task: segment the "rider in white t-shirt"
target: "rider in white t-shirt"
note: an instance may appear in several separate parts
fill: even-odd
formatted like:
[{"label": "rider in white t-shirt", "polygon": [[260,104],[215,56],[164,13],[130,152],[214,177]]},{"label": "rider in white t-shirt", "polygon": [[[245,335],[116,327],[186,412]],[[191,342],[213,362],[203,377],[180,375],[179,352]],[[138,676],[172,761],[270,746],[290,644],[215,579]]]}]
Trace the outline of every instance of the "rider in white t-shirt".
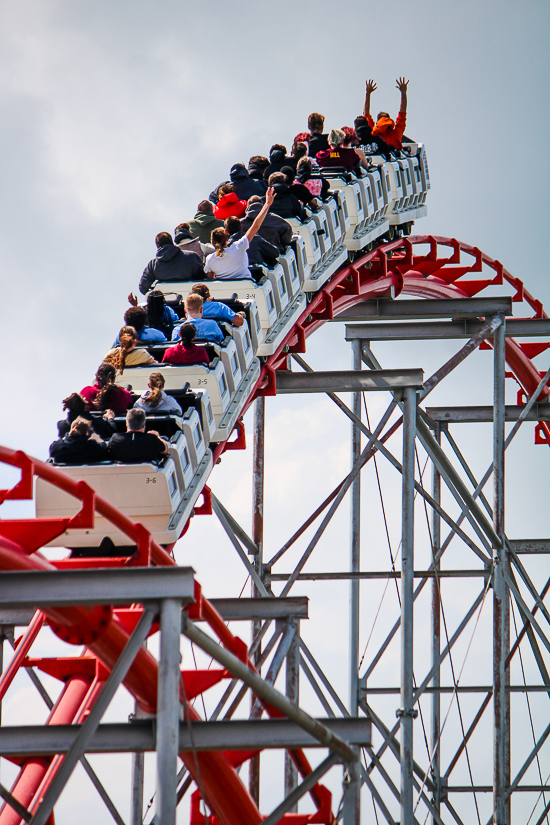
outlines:
[{"label": "rider in white t-shirt", "polygon": [[268,188],[266,195],[266,202],[245,235],[230,246],[227,246],[228,236],[225,229],[219,228],[212,231],[212,241],[217,251],[207,257],[205,263],[205,273],[211,277],[218,279],[233,280],[251,277],[248,267],[248,260],[247,251],[250,242],[258,231],[273,201],[275,194],[273,188]]}]

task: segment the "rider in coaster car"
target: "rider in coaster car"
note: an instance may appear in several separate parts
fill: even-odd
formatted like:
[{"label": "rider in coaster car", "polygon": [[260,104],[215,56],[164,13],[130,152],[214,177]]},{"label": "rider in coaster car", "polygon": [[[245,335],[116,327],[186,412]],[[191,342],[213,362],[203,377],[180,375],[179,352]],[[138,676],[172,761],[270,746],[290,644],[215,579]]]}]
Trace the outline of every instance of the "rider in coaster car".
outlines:
[{"label": "rider in coaster car", "polygon": [[349,172],[353,172],[358,170],[360,166],[366,169],[370,168],[370,163],[361,149],[357,148],[346,147],[344,144],[346,136],[342,130],[334,129],[330,132],[329,139],[329,149],[318,152],[317,157],[320,168],[342,167]]},{"label": "rider in coaster car", "polygon": [[219,199],[214,208],[214,215],[220,220],[230,217],[243,217],[246,211],[246,200],[240,200],[235,192],[232,184],[224,184],[218,189]]},{"label": "rider in coaster car", "polygon": [[[173,328],[179,321],[179,316],[166,302],[164,294],[159,290],[153,290],[146,295],[146,302],[147,328],[153,328],[161,332],[165,336],[165,340],[170,340]],[[136,296],[132,292],[128,296],[129,303],[134,307],[138,307],[138,301]]]},{"label": "rider in coaster car", "polygon": [[[290,224],[285,220],[279,216],[271,212],[266,215],[259,231],[261,236],[275,246],[276,246],[282,254],[290,244],[293,236],[293,230]],[[244,230],[248,230],[263,207],[263,200],[256,195],[249,199],[245,218],[241,219],[241,225]]]},{"label": "rider in coaster car", "polygon": [[249,159],[248,172],[251,179],[263,181],[263,178],[265,170],[269,165],[269,159],[264,156],[254,155]]},{"label": "rider in coaster car", "polygon": [[[124,317],[125,325],[134,328],[137,334],[139,343],[164,342],[168,339],[163,332],[155,328],[147,325],[147,310],[143,307],[138,306],[131,307],[125,312]],[[114,345],[115,348],[119,343],[119,335],[117,335]]]},{"label": "rider in coaster car", "polygon": [[269,182],[269,177],[274,173],[280,171],[282,166],[292,164],[292,158],[287,157],[287,150],[285,146],[281,144],[274,144],[270,150],[270,157],[269,155],[270,162],[264,172],[264,180]]},{"label": "rider in coaster car", "polygon": [[[88,421],[93,431],[101,438],[110,438],[114,431],[115,427],[112,421],[114,415],[108,406],[96,408],[105,411],[103,418],[96,417],[92,419],[89,406],[83,396],[77,393],[73,393],[62,401],[63,406],[63,410],[68,412],[66,418],[57,422],[57,427],[59,438],[61,439],[68,435],[72,425],[76,419],[80,417]],[[131,403],[131,394],[127,393],[129,400],[128,407]],[[116,390],[118,387],[111,385]],[[128,406],[122,411],[125,412]]]},{"label": "rider in coaster car", "polygon": [[[109,459],[105,443],[93,432],[90,421],[83,417],[77,417],[72,423],[68,435],[52,443],[49,449],[50,457],[55,463],[74,464],[87,464],[101,462]],[[114,413],[110,413],[113,418]]]},{"label": "rider in coaster car", "polygon": [[216,229],[212,234],[212,241],[217,251],[208,257],[205,264],[205,270],[207,274],[212,273],[213,278],[224,280],[251,279],[251,274],[248,268],[248,260],[247,251],[250,243],[260,228],[275,196],[273,189],[268,189],[266,195],[266,202],[262,207],[243,237],[228,247],[229,238],[225,229]]},{"label": "rider in coaster car", "polygon": [[149,262],[144,270],[139,286],[140,292],[145,295],[155,281],[166,282],[179,282],[200,279],[203,274],[202,261],[196,253],[184,251],[174,244],[172,237],[169,232],[162,232],[157,235],[155,240],[157,248],[156,257]]},{"label": "rider in coaster car", "polygon": [[[308,189],[313,197],[321,197],[323,200],[329,196],[330,190],[330,185],[327,179],[318,177],[312,178],[314,171],[312,159],[308,157],[300,158],[300,160],[298,164],[296,178],[293,185],[301,184]],[[317,167],[315,170],[318,173]]]},{"label": "rider in coaster car", "polygon": [[252,175],[245,165],[241,163],[234,164],[230,171],[230,180],[224,181],[219,185],[210,193],[209,198],[214,204],[218,204],[221,196],[220,189],[224,186],[232,185],[232,190],[239,200],[246,200],[254,194],[264,198],[267,188],[267,184],[263,179],[263,172],[265,168],[270,163],[267,159],[263,159],[259,156],[254,156],[260,161],[265,160],[265,166],[260,169],[260,167],[253,167],[256,174]]},{"label": "rider in coaster car", "polygon": [[235,193],[240,200],[245,200],[254,195],[264,196],[267,189],[267,182],[256,180],[251,177],[246,167],[241,162],[233,165],[230,171],[230,179]]},{"label": "rider in coaster car", "polygon": [[169,451],[169,444],[160,437],[157,431],[153,430],[146,432],[146,415],[144,410],[135,408],[128,411],[126,418],[127,432],[114,434],[107,445],[111,457],[116,461],[124,463],[144,463],[159,459],[167,455]]},{"label": "rider in coaster car", "polygon": [[192,292],[185,298],[185,305],[186,319],[174,328],[172,335],[172,341],[179,341],[180,334],[180,330],[185,323],[190,322],[195,326],[197,337],[216,343],[222,343],[224,335],[217,322],[203,317],[203,299],[199,294]]},{"label": "rider in coaster car", "polygon": [[145,348],[136,348],[138,341],[136,332],[134,328],[129,326],[124,326],[119,333],[119,345],[107,352],[104,358],[104,362],[113,365],[120,375],[123,373],[126,367],[132,367],[141,366],[158,363]]},{"label": "rider in coaster car", "polygon": [[269,210],[284,219],[295,218],[303,222],[306,218],[306,214],[302,205],[296,196],[292,193],[291,187],[287,184],[285,174],[281,172],[277,172],[270,176],[269,181],[270,186],[272,186],[275,193],[275,198]]},{"label": "rider in coaster car", "polygon": [[203,300],[203,318],[219,321],[224,321],[235,326],[242,326],[244,323],[244,318],[242,314],[236,313],[228,306],[224,303],[216,301],[211,298],[209,287],[206,284],[200,283],[193,285],[191,292],[200,295]]},{"label": "rider in coaster car", "polygon": [[378,112],[376,125],[370,114],[370,99],[372,92],[376,90],[377,86],[373,80],[366,80],[366,90],[364,106],[364,116],[372,128],[372,136],[381,138],[390,146],[398,150],[402,148],[402,140],[406,125],[407,99],[407,93],[408,81],[403,77],[396,79],[396,87],[401,93],[400,109],[396,121],[392,120],[387,112]]},{"label": "rider in coaster car", "polygon": [[324,116],[314,111],[308,118],[308,127],[310,134],[308,144],[308,155],[313,158],[315,158],[318,152],[324,150],[328,149],[328,134],[323,133],[325,119]]},{"label": "rider in coaster car", "polygon": [[374,137],[372,133],[373,129],[369,124],[365,117],[362,115],[355,118],[354,123],[355,131],[361,147],[367,155],[381,155],[386,161],[390,161],[397,150],[390,146],[379,136]]},{"label": "rider in coaster car", "polygon": [[206,244],[210,244],[211,234],[214,229],[223,226],[223,221],[217,219],[214,215],[214,204],[208,200],[203,200],[198,204],[197,211],[194,219],[188,222],[190,232],[193,237],[198,238],[201,243]]},{"label": "rider in coaster car", "polygon": [[199,346],[194,343],[196,333],[196,329],[194,323],[183,323],[179,331],[180,342],[176,346],[168,348],[165,353],[162,362],[174,365],[203,365],[208,366],[210,361],[207,351],[204,347]]},{"label": "rider in coaster car", "polygon": [[174,239],[177,246],[184,251],[195,252],[203,263],[206,256],[214,251],[211,243],[202,243],[199,239],[192,236],[189,223],[184,222],[178,225],[174,231]]},{"label": "rider in coaster car", "polygon": [[[279,255],[279,249],[272,244],[257,233],[250,243],[249,247],[247,251],[249,266],[260,265],[265,265],[272,268],[277,262]],[[224,227],[229,237],[228,244],[228,248],[244,236],[245,230],[242,228],[241,221],[235,218],[227,218],[224,223]]]},{"label": "rider in coaster car", "polygon": [[115,385],[116,372],[115,367],[111,364],[102,363],[97,371],[95,384],[84,387],[80,393],[86,402],[88,410],[112,410],[117,415],[124,415],[132,405],[132,394],[123,388]]},{"label": "rider in coaster car", "polygon": [[318,211],[319,207],[320,206],[315,197],[308,188],[296,180],[296,174],[292,168],[286,166],[281,169],[281,173],[285,175],[286,182],[290,188],[291,193],[298,198],[300,202],[314,211]]},{"label": "rider in coaster car", "polygon": [[134,408],[142,409],[149,413],[164,412],[176,415],[181,416],[182,412],[181,408],[177,401],[164,391],[165,381],[164,376],[159,372],[155,372],[150,374],[148,385],[149,389],[145,391],[135,403]]},{"label": "rider in coaster car", "polygon": [[306,157],[308,153],[308,146],[307,142],[301,141],[296,140],[293,144],[291,152],[291,156],[289,159],[290,162],[285,166],[289,166],[296,172],[298,164],[301,158]]}]

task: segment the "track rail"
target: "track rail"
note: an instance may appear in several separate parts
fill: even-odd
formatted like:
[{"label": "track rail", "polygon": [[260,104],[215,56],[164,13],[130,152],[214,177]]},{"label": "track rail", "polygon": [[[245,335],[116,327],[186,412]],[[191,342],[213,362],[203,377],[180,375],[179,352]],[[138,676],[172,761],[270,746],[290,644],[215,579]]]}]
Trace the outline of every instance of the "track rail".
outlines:
[{"label": "track rail", "polygon": [[[343,266],[315,296],[273,356],[264,361],[259,381],[245,404],[243,415],[259,395],[275,395],[275,372],[287,368],[288,354],[305,352],[307,338],[323,325],[354,304],[375,298],[395,298],[401,294],[424,298],[471,298],[489,287],[507,284],[514,290],[513,301],[525,307],[525,318],[547,318],[541,303],[528,292],[519,278],[515,278],[499,263],[476,248],[451,238],[423,235],[393,241]],[[56,569],[37,551],[68,528],[90,528],[95,512],[115,524],[138,549],[131,558],[109,559],[78,559],[72,566],[111,565],[175,565],[174,561],[141,524],[134,524],[84,483],[75,481],[58,470],[23,453],[0,447],[0,461],[21,469],[21,479],[12,489],[0,491],[0,502],[32,498],[35,475],[59,487],[81,502],[81,510],[70,519],[26,520],[0,520],[0,570]],[[75,665],[46,724],[78,722],[95,701],[107,671],[113,667],[131,633],[112,608],[47,609],[36,618],[20,645],[19,653],[0,682],[0,697],[5,693],[45,620],[64,640],[86,645],[89,653],[74,660]],[[216,753],[180,754],[196,782],[198,765],[201,788],[206,801],[222,825],[257,825],[263,818],[236,773],[234,765],[226,755]],[[511,376],[519,383],[518,404],[534,392],[542,376],[532,359],[550,347],[550,341],[533,344],[506,339],[506,357]],[[61,758],[28,760],[23,763],[12,792],[28,809],[35,809],[53,777]],[[145,711],[156,709],[157,661],[143,648],[126,676],[125,685]],[[193,610],[206,620],[222,644],[253,667],[243,642],[232,634],[211,604],[201,595],[199,587]],[[334,822],[325,788],[316,785],[311,793],[318,810],[315,819],[293,816],[292,822]],[[21,818],[7,804],[0,813],[0,825],[19,825]],[[550,445],[550,428],[546,422],[536,424],[535,442]],[[302,751],[291,754],[302,776],[306,776],[312,771]],[[204,822],[193,797],[193,823]],[[215,457],[233,446],[230,441],[216,446]],[[103,670],[89,667],[90,658],[103,664]],[[539,400],[547,399],[550,389],[547,385],[540,392]],[[238,426],[239,447],[244,445],[242,423]],[[187,703],[186,712],[193,718],[200,718]],[[209,488],[205,488],[205,502],[207,506]]]},{"label": "track rail", "polygon": [[[507,284],[514,290],[513,301],[525,303],[532,314],[523,316],[529,318],[547,318],[542,303],[529,293],[520,279],[512,276],[499,261],[490,257],[477,248],[448,237],[422,235],[397,240],[380,247],[346,265],[317,293],[275,354],[267,359],[257,387],[249,400],[250,404],[258,394],[275,394],[274,371],[286,368],[286,353],[305,353],[305,340],[326,322],[358,302],[370,299],[408,295],[421,298],[472,298],[488,287]],[[550,342],[535,344],[520,344],[508,338],[507,345],[507,362],[513,376],[518,382],[524,394],[529,395],[537,388],[541,374],[531,360],[550,346]],[[493,273],[492,277],[475,278],[470,277],[483,272],[485,267]],[[550,392],[548,385],[540,394],[545,399]]]}]

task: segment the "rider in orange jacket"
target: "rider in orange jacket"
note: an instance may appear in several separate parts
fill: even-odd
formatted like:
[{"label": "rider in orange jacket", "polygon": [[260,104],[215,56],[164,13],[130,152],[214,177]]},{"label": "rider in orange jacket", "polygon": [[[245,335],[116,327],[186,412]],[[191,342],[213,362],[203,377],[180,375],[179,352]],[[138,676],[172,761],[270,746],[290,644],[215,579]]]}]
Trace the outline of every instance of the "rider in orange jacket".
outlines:
[{"label": "rider in orange jacket", "polygon": [[370,98],[371,94],[377,87],[376,83],[372,80],[366,80],[366,90],[364,108],[364,114],[369,124],[373,129],[372,134],[381,138],[394,148],[401,149],[402,143],[402,139],[406,125],[407,97],[407,91],[408,81],[401,77],[396,80],[396,88],[398,88],[401,94],[400,109],[396,121],[392,120],[387,112],[380,112],[377,117],[377,121],[375,125],[370,113]]}]

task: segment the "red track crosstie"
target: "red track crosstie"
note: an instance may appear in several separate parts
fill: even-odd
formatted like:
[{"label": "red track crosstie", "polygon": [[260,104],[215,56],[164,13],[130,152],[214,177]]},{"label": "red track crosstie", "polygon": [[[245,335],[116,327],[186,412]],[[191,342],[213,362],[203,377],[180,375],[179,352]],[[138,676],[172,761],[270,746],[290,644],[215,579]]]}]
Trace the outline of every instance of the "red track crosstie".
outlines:
[{"label": "red track crosstie", "polygon": [[[275,354],[265,361],[259,381],[246,403],[246,410],[258,395],[275,395],[275,371],[287,368],[288,353],[304,353],[306,338],[336,315],[360,301],[403,294],[423,298],[465,298],[475,296],[490,286],[509,285],[524,318],[547,318],[542,305],[500,263],[473,247],[445,237],[419,236],[392,241],[345,266],[317,293]],[[0,502],[32,498],[35,475],[59,487],[82,503],[80,511],[70,519],[0,520],[0,570],[43,570],[74,566],[175,565],[167,551],[153,541],[145,527],[133,523],[82,482],[76,482],[58,470],[23,453],[0,447],[0,461],[21,469],[21,479],[12,489],[0,491]],[[122,651],[141,613],[141,609],[83,608],[51,608],[37,614],[18,645],[15,656],[0,680],[0,699],[5,695],[19,668],[32,663],[65,682],[46,724],[76,723],[83,719],[100,691],[101,686]],[[211,821],[223,825],[257,825],[263,818],[234,769],[253,754],[212,753],[180,754],[194,779],[198,765],[203,796],[214,815]],[[131,558],[66,560],[53,565],[38,551],[66,529],[91,527],[96,513],[107,518],[138,548]],[[60,757],[23,759],[12,793],[27,809],[35,810],[60,765]],[[519,383],[518,404],[534,392],[542,377],[532,359],[550,347],[550,341],[533,344],[506,339],[506,356],[510,375]],[[144,709],[152,712],[156,709],[157,662],[143,647],[123,683]],[[190,607],[190,617],[206,620],[223,645],[252,667],[245,643],[233,635],[197,585],[195,604]],[[45,622],[63,639],[86,647],[84,655],[60,660],[29,660],[32,645]],[[283,821],[297,825],[335,822],[329,790],[318,784],[310,792],[318,811],[312,815],[286,815]],[[193,698],[227,675],[224,670],[183,673],[187,699]],[[19,816],[6,804],[0,813],[0,825],[21,825]],[[549,424],[540,421],[535,430],[536,443],[550,444]],[[302,751],[291,753],[302,777],[312,771]],[[204,823],[197,792],[192,799],[192,825]],[[245,446],[244,428],[240,422],[233,448]],[[209,488],[204,489],[203,513],[211,512]],[[227,442],[216,447],[215,458],[233,445]],[[185,709],[192,719],[200,717],[188,703]],[[539,401],[549,396],[550,387],[543,387]]]}]

